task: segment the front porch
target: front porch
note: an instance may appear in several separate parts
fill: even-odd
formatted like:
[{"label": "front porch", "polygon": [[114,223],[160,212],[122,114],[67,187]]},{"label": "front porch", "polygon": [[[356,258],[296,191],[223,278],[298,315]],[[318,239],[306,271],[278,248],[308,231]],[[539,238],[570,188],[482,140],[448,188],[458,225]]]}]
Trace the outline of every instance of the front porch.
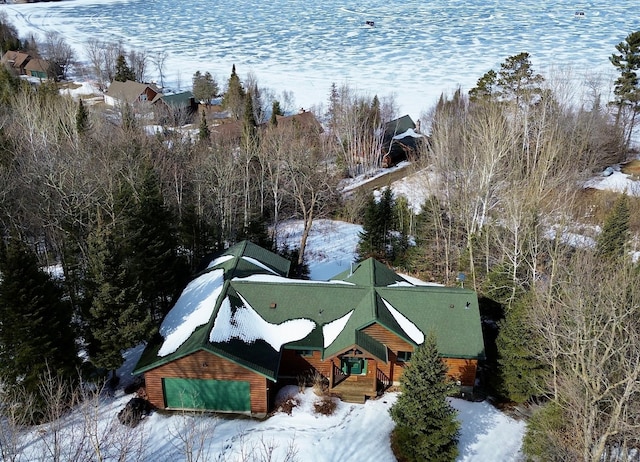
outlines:
[{"label": "front porch", "polygon": [[365,360],[363,369],[358,373],[349,373],[349,369],[344,367],[338,367],[333,361],[329,381],[329,392],[333,395],[338,397],[343,401],[353,403],[363,403],[369,398],[377,396],[385,391],[391,384],[391,380],[378,368],[375,360]]}]

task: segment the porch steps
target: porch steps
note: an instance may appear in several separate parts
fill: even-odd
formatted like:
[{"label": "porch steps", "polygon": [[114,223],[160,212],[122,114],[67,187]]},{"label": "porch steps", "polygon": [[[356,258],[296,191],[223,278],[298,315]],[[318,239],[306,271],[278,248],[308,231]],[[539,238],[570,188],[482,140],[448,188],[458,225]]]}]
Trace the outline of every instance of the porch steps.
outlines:
[{"label": "porch steps", "polygon": [[366,396],[364,394],[358,393],[349,393],[346,392],[342,393],[334,393],[339,396],[341,400],[345,402],[350,403],[364,404],[366,400]]}]

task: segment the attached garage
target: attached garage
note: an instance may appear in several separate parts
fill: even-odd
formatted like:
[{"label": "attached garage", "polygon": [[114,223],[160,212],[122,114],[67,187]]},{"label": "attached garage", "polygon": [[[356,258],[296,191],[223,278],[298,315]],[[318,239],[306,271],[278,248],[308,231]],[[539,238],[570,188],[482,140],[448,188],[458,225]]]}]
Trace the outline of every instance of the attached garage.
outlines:
[{"label": "attached garage", "polygon": [[184,378],[163,378],[162,383],[166,409],[214,409],[219,411],[245,413],[251,411],[250,383],[246,381],[215,380]]}]

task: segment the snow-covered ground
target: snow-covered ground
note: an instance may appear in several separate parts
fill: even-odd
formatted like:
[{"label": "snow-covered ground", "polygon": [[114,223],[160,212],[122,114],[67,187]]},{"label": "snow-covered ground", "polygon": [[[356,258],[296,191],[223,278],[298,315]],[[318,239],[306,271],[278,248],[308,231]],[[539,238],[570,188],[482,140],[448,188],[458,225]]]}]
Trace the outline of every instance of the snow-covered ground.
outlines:
[{"label": "snow-covered ground", "polygon": [[[614,70],[608,58],[629,33],[640,29],[636,0],[544,1],[522,0],[445,0],[389,2],[382,0],[303,2],[292,0],[259,1],[218,0],[214,3],[204,0],[156,0],[152,3],[142,0],[75,0],[26,4],[1,4],[0,10],[5,12],[24,38],[32,34],[41,39],[49,31],[60,32],[86,63],[86,44],[91,38],[109,42],[121,41],[128,49],[147,50],[151,58],[166,50],[164,83],[177,90],[190,88],[192,75],[196,70],[209,71],[221,81],[226,81],[234,62],[241,77],[253,71],[261,84],[279,93],[285,90],[293,91],[297,107],[310,107],[327,101],[331,83],[347,84],[360,91],[381,96],[394,94],[401,111],[417,119],[422,111],[430,109],[443,91],[449,93],[459,86],[466,91],[489,69],[496,69],[508,57],[524,51],[530,53],[536,70],[579,85],[587,79],[603,78],[605,96]],[[159,73],[150,59],[147,77],[160,82]],[[374,21],[373,28],[365,21]],[[578,19],[576,11],[584,12]]]}]

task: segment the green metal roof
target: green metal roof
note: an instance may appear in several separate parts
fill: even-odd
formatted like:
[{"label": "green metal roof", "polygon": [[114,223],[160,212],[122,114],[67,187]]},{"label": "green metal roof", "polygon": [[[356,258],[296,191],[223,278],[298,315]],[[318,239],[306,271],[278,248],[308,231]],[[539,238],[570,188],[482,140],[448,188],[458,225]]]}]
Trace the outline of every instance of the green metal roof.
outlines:
[{"label": "green metal roof", "polygon": [[408,282],[382,263],[372,258],[369,258],[361,262],[353,265],[350,269],[336,275],[332,280],[339,280],[349,282],[356,285],[370,287],[378,287],[391,285],[397,283]]},{"label": "green metal roof", "polygon": [[187,91],[183,92],[169,95],[164,95],[160,98],[169,106],[176,107],[181,107],[188,106],[191,102],[194,97],[191,91]]},{"label": "green metal roof", "polygon": [[257,270],[258,266],[252,264],[247,260],[241,257],[246,257],[257,260],[268,267],[276,273],[284,277],[288,276],[291,265],[290,261],[278,255],[248,241],[243,241],[230,247],[221,253],[220,256],[227,255],[237,257],[236,261],[239,269],[228,277],[243,277],[263,271]]},{"label": "green metal roof", "polygon": [[[277,378],[281,351],[277,351],[267,342],[259,339],[248,343],[235,338],[222,342],[209,342],[209,336],[215,324],[222,300],[228,297],[234,310],[243,305],[240,296],[267,324],[278,325],[293,320],[309,320],[316,324],[303,339],[284,344],[281,348],[313,349],[322,351],[323,358],[332,357],[354,346],[365,351],[383,361],[387,361],[387,348],[365,333],[364,328],[377,323],[411,344],[419,345],[431,330],[436,334],[440,354],[446,358],[484,358],[484,347],[476,292],[466,289],[431,286],[413,286],[397,285],[408,282],[377,260],[369,259],[338,275],[329,282],[318,282],[286,280],[281,277],[255,279],[247,276],[259,274],[273,276],[273,271],[282,277],[288,273],[290,262],[245,240],[221,253],[234,257],[206,270],[225,269],[225,284],[208,323],[197,328],[175,352],[163,357],[156,356],[164,339],[159,336],[149,343],[133,373],[144,372],[199,350],[205,350],[217,354],[273,380]],[[343,328],[337,332],[336,325],[348,315]],[[327,337],[336,332],[335,338]]]}]

